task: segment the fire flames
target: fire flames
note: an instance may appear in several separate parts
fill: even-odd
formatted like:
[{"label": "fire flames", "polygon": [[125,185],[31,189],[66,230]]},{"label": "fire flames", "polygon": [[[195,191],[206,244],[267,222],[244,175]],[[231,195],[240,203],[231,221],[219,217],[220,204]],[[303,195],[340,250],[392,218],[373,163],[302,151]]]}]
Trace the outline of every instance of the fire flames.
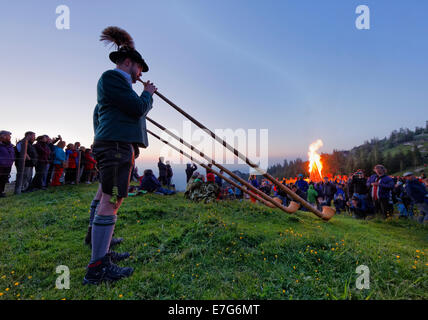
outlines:
[{"label": "fire flames", "polygon": [[309,150],[308,154],[309,158],[309,166],[308,170],[310,175],[310,180],[316,182],[322,181],[323,176],[322,173],[323,165],[321,160],[321,156],[317,153],[317,150],[323,146],[323,141],[319,139],[313,143],[309,146]]}]

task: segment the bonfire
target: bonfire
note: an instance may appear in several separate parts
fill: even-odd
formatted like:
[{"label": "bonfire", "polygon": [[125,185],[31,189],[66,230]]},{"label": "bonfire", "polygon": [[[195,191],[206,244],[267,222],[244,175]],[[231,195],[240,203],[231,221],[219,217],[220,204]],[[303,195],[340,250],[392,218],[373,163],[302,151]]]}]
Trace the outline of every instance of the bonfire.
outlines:
[{"label": "bonfire", "polygon": [[310,180],[316,182],[321,182],[323,177],[322,173],[323,165],[321,160],[321,156],[317,153],[318,149],[322,147],[324,145],[323,144],[322,140],[318,139],[318,140],[314,142],[309,146],[309,150],[308,154],[309,158],[309,162],[308,171],[310,176]]}]

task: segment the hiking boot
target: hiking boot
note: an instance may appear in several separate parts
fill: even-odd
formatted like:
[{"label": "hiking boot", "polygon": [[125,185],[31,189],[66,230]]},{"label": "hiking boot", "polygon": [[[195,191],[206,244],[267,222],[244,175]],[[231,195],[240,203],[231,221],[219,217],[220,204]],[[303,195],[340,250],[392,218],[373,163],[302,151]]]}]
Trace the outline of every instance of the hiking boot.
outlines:
[{"label": "hiking boot", "polygon": [[129,267],[120,267],[115,264],[111,262],[111,258],[108,254],[101,259],[93,263],[88,265],[86,274],[83,280],[83,284],[92,284],[97,285],[104,281],[113,282],[129,276],[133,273],[133,268]]},{"label": "hiking boot", "polygon": [[110,252],[106,254],[109,255],[111,259],[112,262],[115,263],[119,262],[126,259],[130,257],[130,254],[127,252],[122,253],[118,253],[113,251],[110,251]]},{"label": "hiking boot", "polygon": [[88,230],[86,236],[84,242],[85,240],[85,244],[91,246],[91,239],[92,227],[90,226],[89,225]]},{"label": "hiking boot", "polygon": [[123,239],[122,237],[120,238],[112,238],[110,244],[110,248],[115,247],[113,246],[119,245],[122,241],[123,243]]}]

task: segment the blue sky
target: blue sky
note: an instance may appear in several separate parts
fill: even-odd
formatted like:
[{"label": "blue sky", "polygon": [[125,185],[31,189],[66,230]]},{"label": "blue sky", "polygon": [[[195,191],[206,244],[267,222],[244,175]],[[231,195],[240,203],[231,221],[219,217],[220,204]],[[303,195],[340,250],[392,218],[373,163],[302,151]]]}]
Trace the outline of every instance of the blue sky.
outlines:
[{"label": "blue sky", "polygon": [[[21,137],[25,131],[32,130],[39,134],[62,135],[67,142],[81,141],[83,145],[90,145],[93,139],[92,112],[96,102],[96,83],[103,71],[114,67],[108,58],[109,49],[99,41],[99,35],[105,26],[116,25],[127,30],[135,40],[136,46],[150,66],[150,71],[143,77],[155,82],[160,91],[210,128],[268,129],[270,162],[301,157],[306,161],[309,144],[317,139],[324,140],[323,152],[330,152],[334,149],[349,149],[373,137],[382,137],[401,127],[424,126],[427,117],[428,95],[427,86],[428,62],[428,1],[353,1],[349,0],[323,1],[248,0],[190,1],[106,1],[16,1],[2,2],[0,13],[2,48],[0,55],[2,74],[0,81],[1,95],[0,106],[2,113],[0,128],[12,131],[14,137]],[[156,97],[151,117],[166,126],[181,130],[183,118]],[[355,26],[355,8],[362,3],[371,9],[371,30],[357,30]],[[55,29],[56,7],[61,4],[70,6],[71,30]],[[142,153],[142,158],[149,163],[158,156],[161,144],[151,139],[149,148]],[[134,90],[141,92],[142,86],[137,83]]]}]

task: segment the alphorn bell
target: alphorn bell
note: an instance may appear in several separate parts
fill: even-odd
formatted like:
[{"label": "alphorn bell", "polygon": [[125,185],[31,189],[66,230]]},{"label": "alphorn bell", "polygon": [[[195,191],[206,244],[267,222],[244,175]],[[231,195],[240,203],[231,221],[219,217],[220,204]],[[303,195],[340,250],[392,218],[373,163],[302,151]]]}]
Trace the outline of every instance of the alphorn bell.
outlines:
[{"label": "alphorn bell", "polygon": [[[299,207],[298,202],[288,208],[277,202],[259,190],[255,188],[250,184],[232,172],[224,168],[224,171],[244,185],[252,191],[262,197],[266,201],[262,201],[263,203],[268,202],[267,206],[272,207],[272,204],[287,213],[292,213],[296,211]],[[189,155],[182,150],[173,145],[161,138],[159,136],[147,129],[147,132],[164,143],[172,148],[190,159],[193,159],[193,157]],[[206,168],[212,169],[207,166],[203,166]],[[217,163],[216,167],[217,165],[221,169]],[[290,210],[294,210],[293,212]]]},{"label": "alphorn bell", "polygon": [[[256,170],[288,195],[294,200],[298,202],[310,211],[320,218],[327,221],[333,217],[335,213],[335,209],[328,206],[324,206],[322,212],[315,208],[305,200],[299,196],[287,187],[278,181],[272,176],[268,173],[261,169],[258,165],[254,163],[239,151],[233,147],[224,140],[219,137],[213,132],[179,107],[156,90],[154,93],[176,110],[183,115],[201,129],[206,131],[210,136],[225,147],[230,151],[236,156],[247,163],[248,165]],[[145,82],[138,78],[137,80],[145,84]]]}]

